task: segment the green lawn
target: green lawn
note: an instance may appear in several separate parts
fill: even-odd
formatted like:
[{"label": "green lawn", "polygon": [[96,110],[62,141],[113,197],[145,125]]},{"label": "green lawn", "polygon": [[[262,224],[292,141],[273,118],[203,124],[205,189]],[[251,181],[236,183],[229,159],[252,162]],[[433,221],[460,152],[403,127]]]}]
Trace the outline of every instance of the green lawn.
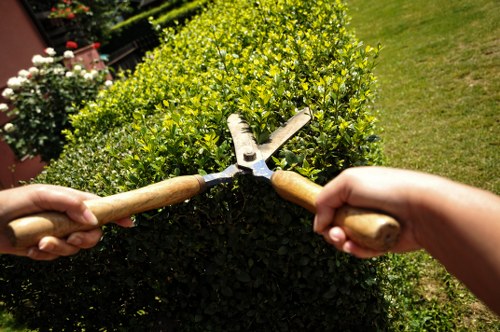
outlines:
[{"label": "green lawn", "polygon": [[499,139],[500,59],[500,4],[490,0],[424,0],[402,1],[393,0],[373,1],[348,0],[349,11],[353,18],[352,25],[359,39],[371,45],[381,44],[383,48],[376,71],[379,79],[379,98],[377,105],[381,112],[381,125],[386,130],[384,136],[389,165],[427,171],[500,193],[499,165],[500,161]]},{"label": "green lawn", "polygon": [[[388,165],[434,173],[462,182],[500,193],[499,111],[500,87],[500,4],[490,0],[416,0],[410,1],[392,0],[366,1],[346,0],[352,19],[351,25],[360,40],[372,46],[383,45],[375,72],[378,78],[378,96],[376,107],[379,113]],[[390,315],[394,330],[500,330],[500,319],[490,312],[427,254],[420,252],[403,256],[392,256],[390,260],[394,281],[388,288],[388,298],[391,303]]]}]

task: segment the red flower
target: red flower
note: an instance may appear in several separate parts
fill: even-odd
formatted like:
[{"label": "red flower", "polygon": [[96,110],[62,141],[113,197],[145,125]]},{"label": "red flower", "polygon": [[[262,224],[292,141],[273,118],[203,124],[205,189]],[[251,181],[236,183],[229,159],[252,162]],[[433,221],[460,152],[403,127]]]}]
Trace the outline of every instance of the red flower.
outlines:
[{"label": "red flower", "polygon": [[52,7],[51,10],[51,12],[56,12],[57,9],[54,7]]},{"label": "red flower", "polygon": [[73,13],[69,13],[66,18],[70,20],[75,18],[75,14]]},{"label": "red flower", "polygon": [[98,49],[100,48],[101,44],[102,43],[96,42],[92,44],[92,47],[97,50]]},{"label": "red flower", "polygon": [[69,49],[76,49],[78,48],[78,44],[76,42],[72,41],[67,41],[66,44],[66,48]]}]

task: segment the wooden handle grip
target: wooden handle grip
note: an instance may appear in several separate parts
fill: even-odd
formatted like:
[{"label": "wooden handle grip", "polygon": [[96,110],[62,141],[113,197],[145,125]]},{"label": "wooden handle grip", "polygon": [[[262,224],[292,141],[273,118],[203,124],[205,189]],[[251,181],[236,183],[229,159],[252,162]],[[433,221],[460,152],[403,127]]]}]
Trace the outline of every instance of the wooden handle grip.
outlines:
[{"label": "wooden handle grip", "polygon": [[[179,203],[196,195],[205,189],[205,180],[199,175],[188,175],[174,178],[134,190],[106,197],[85,201],[85,203],[98,219],[100,226],[113,221],[125,218],[134,214]],[[7,226],[7,234],[13,246],[24,248],[34,246],[45,236],[54,236],[62,238],[74,232],[89,230],[96,227],[77,223],[68,218],[66,214],[57,212],[47,212],[23,217],[10,222]]]},{"label": "wooden handle grip", "polygon": [[[371,210],[352,207],[346,205],[336,210],[335,216],[332,224],[343,228],[347,236],[364,247],[380,251],[386,251],[393,247],[398,240],[400,231],[400,225],[395,219],[385,214]],[[277,171],[271,176],[271,181],[274,188],[280,196],[287,200],[303,207],[314,213],[316,212],[316,197],[323,188],[297,173],[289,171]]]}]

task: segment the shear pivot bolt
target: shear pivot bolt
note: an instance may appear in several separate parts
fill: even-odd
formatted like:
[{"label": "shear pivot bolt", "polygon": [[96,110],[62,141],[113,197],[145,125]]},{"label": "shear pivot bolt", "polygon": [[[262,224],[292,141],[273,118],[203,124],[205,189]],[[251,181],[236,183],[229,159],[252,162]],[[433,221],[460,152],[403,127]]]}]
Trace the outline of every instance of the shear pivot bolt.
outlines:
[{"label": "shear pivot bolt", "polygon": [[256,153],[252,151],[249,151],[245,152],[243,156],[244,156],[244,160],[248,162],[253,161],[256,159]]}]

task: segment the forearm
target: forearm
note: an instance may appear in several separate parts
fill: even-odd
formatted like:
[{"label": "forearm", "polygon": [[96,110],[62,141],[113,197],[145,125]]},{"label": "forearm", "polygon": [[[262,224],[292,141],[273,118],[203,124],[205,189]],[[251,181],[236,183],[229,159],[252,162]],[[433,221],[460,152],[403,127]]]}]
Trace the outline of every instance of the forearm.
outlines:
[{"label": "forearm", "polygon": [[439,178],[434,178],[427,187],[425,182],[421,185],[418,203],[414,206],[418,210],[411,214],[420,218],[415,221],[415,236],[419,244],[442,264],[496,312],[500,312],[500,288],[498,284],[500,280],[500,250],[498,246],[500,242],[500,197],[488,192]]}]

